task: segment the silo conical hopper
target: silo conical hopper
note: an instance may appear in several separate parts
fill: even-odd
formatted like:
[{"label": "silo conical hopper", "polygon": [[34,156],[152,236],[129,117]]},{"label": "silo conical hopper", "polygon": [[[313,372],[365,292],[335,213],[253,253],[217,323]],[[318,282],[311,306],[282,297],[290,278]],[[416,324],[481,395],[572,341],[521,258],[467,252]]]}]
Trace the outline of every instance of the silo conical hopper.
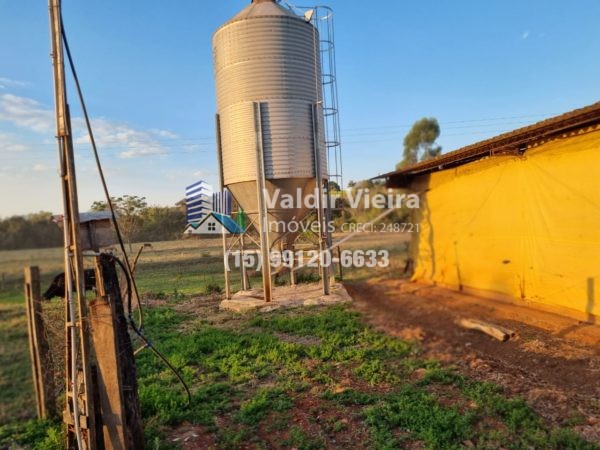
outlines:
[{"label": "silo conical hopper", "polygon": [[[281,194],[291,194],[296,198],[299,189],[302,198],[315,192],[316,182],[315,149],[313,118],[313,105],[321,103],[321,76],[319,39],[318,32],[312,24],[271,0],[256,0],[237,15],[218,29],[213,36],[213,45],[217,98],[221,177],[222,181],[249,217],[256,216],[259,209],[257,191],[257,137],[255,103],[260,101],[260,120],[264,165],[265,188],[273,195],[277,188]],[[311,210],[301,204],[289,209],[268,208],[268,222],[286,223],[303,220]],[[322,108],[318,106],[315,118],[322,176],[326,179],[327,167]],[[269,229],[269,241],[272,246],[281,239],[284,233],[279,232],[272,223]],[[285,242],[292,243],[299,233],[287,233]]]}]

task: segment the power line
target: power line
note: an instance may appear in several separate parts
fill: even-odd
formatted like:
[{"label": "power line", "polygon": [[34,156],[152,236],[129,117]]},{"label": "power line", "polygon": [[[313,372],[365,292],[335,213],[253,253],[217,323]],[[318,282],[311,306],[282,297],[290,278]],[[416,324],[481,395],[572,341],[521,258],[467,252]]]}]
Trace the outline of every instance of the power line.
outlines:
[{"label": "power line", "polygon": [[[460,126],[450,127],[441,127],[441,135],[447,135],[444,130],[453,130],[468,129],[473,128],[478,129],[488,127],[509,126],[522,125],[526,125],[532,122],[522,122],[506,122],[485,124],[471,125]],[[345,136],[357,136],[380,135],[385,135],[402,134],[406,133],[406,130],[412,127],[408,127],[402,130],[392,131],[380,131],[376,133],[372,132],[364,133],[346,133]],[[468,132],[467,134],[472,134],[472,132]]]},{"label": "power line", "polygon": [[[344,145],[355,144],[380,143],[397,143],[401,145],[402,139],[385,139],[379,140],[374,140],[350,141],[344,141]],[[479,134],[491,134],[504,133],[512,130],[509,129],[504,129],[502,130],[493,130],[476,132],[466,133],[446,134],[445,137],[458,136],[470,135]]]},{"label": "power line", "polygon": [[[144,145],[130,145],[117,146],[113,145],[102,147],[102,155],[109,158],[132,159],[160,156],[213,153],[214,149],[204,149],[216,145],[214,136],[197,136],[199,137],[154,139],[152,144]],[[471,119],[455,121],[441,122],[442,138],[460,136],[507,132],[511,129],[481,130],[481,127],[527,125],[530,121],[484,123],[484,122],[519,119],[548,116],[553,114],[536,114],[534,115],[527,115],[478,119]],[[402,133],[412,126],[406,125],[386,125],[382,126],[346,129],[345,135],[351,139],[343,139],[343,145],[378,143],[395,143],[401,141],[402,137],[387,139],[352,140],[353,137],[383,136],[391,136]],[[11,161],[30,161],[36,159],[37,155],[53,154],[46,150],[37,149],[24,152],[14,159],[0,154],[0,161],[4,162]],[[470,131],[462,133],[445,133],[445,130],[471,129],[476,127],[479,131]],[[26,144],[37,148],[55,145],[51,143],[40,143],[38,144]],[[147,154],[139,153],[127,157],[126,152],[147,151]],[[442,126],[445,124],[472,124],[457,126]],[[79,144],[78,148],[89,147],[89,143]],[[373,132],[355,133],[361,130],[373,130]],[[198,149],[185,148],[188,146],[198,146]],[[374,131],[376,130],[390,130],[388,131]]]},{"label": "power line", "polygon": [[[515,116],[502,117],[479,119],[468,119],[455,121],[439,122],[441,127],[448,124],[473,123],[502,120],[524,119],[526,118],[543,117],[550,117],[556,115],[556,113],[549,113],[547,114],[538,114]],[[409,125],[384,125],[380,126],[360,127],[354,127],[350,129],[344,129],[341,131],[366,130],[378,129],[397,128],[411,128],[413,124]]]},{"label": "power line", "polygon": [[[528,121],[521,121],[515,122],[482,124],[482,122],[490,122],[494,121],[522,119],[538,117],[548,117],[556,114],[537,114],[533,115],[528,115],[501,117],[480,119],[469,119],[454,121],[440,122],[441,130],[449,129],[472,128],[482,126],[517,125],[531,123]],[[192,136],[184,138],[167,138],[153,137],[149,138],[152,143],[148,144],[153,146],[166,145],[170,143],[176,143],[182,145],[186,143],[193,145],[215,145],[215,135],[210,136]],[[372,130],[393,129],[410,129],[413,125],[406,125],[397,124],[389,125],[346,128],[342,130],[346,136],[359,135],[354,132],[358,131]],[[455,127],[445,125],[464,124],[467,123],[472,123],[476,125],[471,125]],[[54,146],[54,143],[40,143],[35,146]],[[118,148],[114,147],[102,147],[103,149]],[[90,145],[88,143],[78,145]],[[112,143],[108,145],[113,145],[117,143]],[[375,134],[380,134],[380,132],[376,132]]]},{"label": "power line", "polygon": [[[126,146],[129,148],[148,147],[149,146],[158,147],[162,146],[167,145],[169,141],[163,141],[155,140],[149,141],[147,145],[142,145],[142,142],[139,140],[132,139],[133,142],[138,142],[141,144],[134,146],[130,146],[126,143],[114,142],[108,143],[101,148],[105,149],[114,149],[123,148],[120,146]],[[174,140],[172,141],[180,147],[184,147],[187,145],[207,146],[215,144],[215,138],[213,138],[213,141],[203,142],[190,139]],[[55,145],[53,143],[41,142],[42,143],[27,144],[29,145],[33,145],[41,147],[52,147]],[[91,146],[88,142],[75,144],[79,147],[86,146]]]},{"label": "power line", "polygon": [[[120,149],[112,148],[117,152],[111,152],[101,151],[102,157],[117,158],[121,160],[131,160],[140,158],[157,157],[161,156],[168,157],[174,155],[183,155],[212,154],[213,150],[193,150],[177,151],[167,147],[125,147]],[[52,153],[47,151],[34,150],[23,153],[22,158],[8,158],[4,155],[0,155],[0,161],[4,162],[9,161],[32,161],[39,158],[37,155],[43,154],[52,155]],[[378,143],[401,143],[402,137],[392,139],[344,140],[344,145]],[[510,129],[498,129],[496,130],[475,131],[471,132],[444,134],[441,136],[446,137],[504,133],[512,130]],[[129,156],[123,154],[131,150],[165,150],[161,153],[138,154]]]},{"label": "power line", "polygon": [[[182,151],[176,150],[180,147],[149,147],[141,146],[139,147],[125,147],[119,148],[115,147],[111,148],[112,152],[103,151],[100,153],[104,156],[121,156],[121,154],[136,150],[164,150],[163,153],[150,153],[145,156],[160,156],[160,155],[167,156],[171,154],[192,154],[215,153],[211,150],[190,150],[186,149]],[[13,155],[32,155],[30,156],[39,155],[51,155],[55,156],[51,151],[47,150],[29,150],[31,151],[14,152]],[[81,152],[85,150],[78,147],[77,152]],[[0,155],[0,161],[3,156],[7,156],[5,155]],[[137,156],[144,156],[143,154],[138,154]]]}]

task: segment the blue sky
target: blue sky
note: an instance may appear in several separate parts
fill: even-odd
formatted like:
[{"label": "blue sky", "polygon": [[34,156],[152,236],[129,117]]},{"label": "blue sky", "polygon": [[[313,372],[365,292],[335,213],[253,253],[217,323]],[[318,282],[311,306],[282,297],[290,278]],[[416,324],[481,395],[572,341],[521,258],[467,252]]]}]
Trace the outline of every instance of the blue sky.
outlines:
[{"label": "blue sky", "polygon": [[[600,2],[593,0],[562,1],[514,0],[420,2],[331,0],[323,2],[335,9],[338,69],[345,181],[367,178],[393,169],[402,152],[402,139],[412,123],[423,116],[434,116],[440,121],[442,132],[439,142],[446,151],[600,100]],[[145,195],[151,204],[172,204],[184,196],[184,187],[200,179],[217,184],[214,126],[215,100],[210,37],[216,28],[250,2],[246,0],[199,1],[117,0],[87,1],[63,0],[63,16],[98,139],[112,194]],[[47,6],[44,0],[0,0],[0,191],[0,217],[42,210],[60,212],[60,188],[57,172]],[[74,90],[69,91],[74,120],[81,208],[85,209],[102,195],[83,128]]]}]

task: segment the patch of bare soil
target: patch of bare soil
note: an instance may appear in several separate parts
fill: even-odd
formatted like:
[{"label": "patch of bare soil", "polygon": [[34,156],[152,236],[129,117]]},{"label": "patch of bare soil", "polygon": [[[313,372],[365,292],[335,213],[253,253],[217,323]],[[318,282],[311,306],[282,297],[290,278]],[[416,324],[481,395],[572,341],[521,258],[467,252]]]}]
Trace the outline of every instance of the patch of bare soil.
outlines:
[{"label": "patch of bare soil", "polygon": [[[279,450],[294,448],[320,448],[330,450],[342,449],[353,450],[368,450],[369,432],[360,416],[360,407],[344,406],[343,408],[322,400],[316,393],[306,392],[294,398],[294,407],[285,411],[272,411],[256,427],[251,437],[235,445],[241,450],[256,450],[264,448]],[[170,432],[166,440],[184,450],[203,450],[223,448],[221,444],[215,441],[215,434],[210,432],[207,427],[183,424]],[[216,417],[216,428],[233,430],[240,429],[241,425],[233,423],[230,416]]]},{"label": "patch of bare soil", "polygon": [[[304,448],[344,449],[360,450],[368,448],[365,443],[369,442],[369,433],[359,415],[359,407],[349,407],[339,408],[313,395],[307,393],[296,398],[294,408],[283,413],[272,412],[259,428],[258,435],[262,441],[268,443],[269,448],[275,449]],[[294,429],[301,430],[301,436],[295,436]]]},{"label": "patch of bare soil", "polygon": [[[469,296],[439,288],[423,288],[418,292],[406,293],[404,280],[372,279],[368,281],[345,285],[354,300],[353,307],[363,313],[367,321],[382,331],[404,339],[420,341],[425,357],[437,359],[454,366],[463,374],[478,380],[492,382],[502,386],[508,395],[520,395],[552,425],[577,425],[573,428],[587,440],[600,442],[600,351],[600,326],[583,323],[564,317],[520,306]],[[465,330],[454,323],[460,318],[478,319],[515,330],[518,337],[502,343],[476,331]]]},{"label": "patch of bare soil", "polygon": [[186,424],[182,424],[182,425],[173,430],[169,435],[168,441],[183,450],[192,450],[201,449],[208,450],[217,448],[215,443],[214,436],[206,427],[202,426]]}]

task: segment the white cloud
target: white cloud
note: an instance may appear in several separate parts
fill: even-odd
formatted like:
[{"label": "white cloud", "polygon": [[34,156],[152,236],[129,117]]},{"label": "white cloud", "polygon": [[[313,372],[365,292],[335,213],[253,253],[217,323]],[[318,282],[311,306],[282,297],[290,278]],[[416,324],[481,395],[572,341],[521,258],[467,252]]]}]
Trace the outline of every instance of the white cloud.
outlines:
[{"label": "white cloud", "polygon": [[13,153],[21,153],[31,149],[29,146],[21,142],[19,138],[13,134],[5,133],[0,133],[0,151],[4,153],[4,152]]},{"label": "white cloud", "polygon": [[[141,156],[166,155],[168,152],[164,145],[156,139],[155,133],[151,131],[140,130],[127,124],[114,122],[103,118],[92,120],[92,128],[96,142],[100,150],[118,150],[120,158],[129,159]],[[76,144],[82,144],[91,142],[89,136],[84,129],[83,119],[75,120],[73,126],[77,129],[82,130],[78,138],[74,139]]]},{"label": "white cloud", "polygon": [[203,169],[195,171],[188,168],[179,168],[175,169],[164,170],[163,173],[165,178],[171,181],[192,180],[197,178],[206,179],[217,176],[216,171],[212,172],[209,170]]},{"label": "white cloud", "polygon": [[183,149],[189,152],[191,152],[196,150],[200,150],[204,147],[202,145],[198,144],[186,144],[182,146]]},{"label": "white cloud", "polygon": [[[121,158],[128,159],[145,156],[167,155],[167,148],[158,138],[176,139],[177,135],[169,130],[157,129],[143,130],[124,123],[116,122],[101,117],[92,121],[92,127],[97,144],[100,150],[116,150]],[[4,121],[36,133],[54,135],[54,112],[35,100],[10,94],[0,94],[0,122]],[[83,118],[73,118],[74,144],[89,144],[90,141]]]},{"label": "white cloud", "polygon": [[35,164],[33,167],[33,171],[36,172],[45,172],[51,169],[46,165],[44,164]]},{"label": "white cloud", "polygon": [[52,111],[46,108],[36,100],[11,94],[0,94],[0,121],[5,121],[38,133],[51,133],[54,127],[54,115]]},{"label": "white cloud", "polygon": [[[60,183],[55,173],[57,169],[54,114],[53,105],[40,103],[34,99],[0,90],[0,188],[3,193],[0,203],[0,216],[9,214],[24,213],[41,209],[59,211],[61,207]],[[158,203],[173,204],[183,195],[179,184],[184,185],[194,169],[182,161],[166,161],[164,157],[173,146],[172,139],[178,139],[177,135],[169,130],[156,128],[144,128],[106,118],[96,118],[92,123],[108,182],[114,194],[131,192],[131,185]],[[83,119],[75,116],[72,121],[76,148],[79,193],[82,208],[103,196],[97,178],[95,165],[90,157],[89,140]],[[160,171],[183,165],[186,173],[170,181]],[[147,162],[135,158],[148,157]]]},{"label": "white cloud", "polygon": [[155,135],[161,137],[169,139],[177,139],[179,136],[177,134],[167,130],[157,129],[151,129],[150,132]]},{"label": "white cloud", "polygon": [[[105,150],[118,150],[120,158],[129,159],[144,156],[163,155],[167,154],[167,150],[162,143],[158,141],[152,131],[139,130],[127,124],[114,122],[103,118],[92,120],[92,127],[95,139],[100,151]],[[82,144],[91,142],[86,130],[82,119],[79,119],[74,122],[75,133],[79,135],[75,140],[75,144]]]},{"label": "white cloud", "polygon": [[523,32],[521,37],[522,37],[523,40],[529,39],[528,38],[530,34],[530,31],[528,30],[527,30]]},{"label": "white cloud", "polygon": [[10,78],[4,77],[0,77],[0,89],[5,89],[11,87],[18,87],[16,88],[28,86],[29,83],[19,80],[15,80]]},{"label": "white cloud", "polygon": [[199,170],[194,172],[193,171],[192,176],[195,177],[204,178],[209,177],[215,175],[215,174],[207,170]]},{"label": "white cloud", "polygon": [[124,151],[119,154],[119,157],[123,159],[130,159],[138,157],[151,156],[158,156],[165,155],[166,151],[162,149],[156,148],[140,148],[134,149]]}]

